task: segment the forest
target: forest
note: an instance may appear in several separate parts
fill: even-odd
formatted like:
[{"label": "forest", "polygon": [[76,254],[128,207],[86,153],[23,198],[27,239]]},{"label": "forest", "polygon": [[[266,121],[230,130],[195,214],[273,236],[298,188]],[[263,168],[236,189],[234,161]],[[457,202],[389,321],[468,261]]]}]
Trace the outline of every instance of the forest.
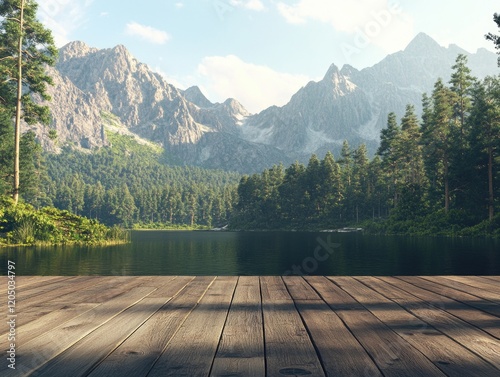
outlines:
[{"label": "forest", "polygon": [[[466,57],[459,55],[453,68],[453,74],[448,84],[438,79],[432,93],[422,95],[423,115],[419,120],[412,105],[408,105],[404,116],[399,122],[394,113],[388,115],[387,126],[381,133],[381,143],[376,155],[371,159],[364,144],[354,148],[344,142],[340,156],[336,158],[330,152],[321,160],[314,154],[306,165],[296,162],[290,166],[276,165],[259,174],[241,177],[238,173],[171,165],[165,152],[138,143],[129,136],[107,133],[111,146],[87,154],[65,146],[60,154],[44,153],[31,132],[24,134],[21,141],[21,193],[24,200],[38,208],[51,206],[111,225],[119,225],[130,228],[208,228],[229,225],[231,229],[297,229],[310,230],[331,229],[347,226],[361,226],[370,233],[473,235],[499,235],[500,223],[500,76],[479,80],[471,76]],[[1,154],[0,169],[1,177],[9,177],[12,131],[10,127],[1,127],[0,144],[5,151]],[[7,194],[10,188],[8,179],[0,180],[1,193]]]},{"label": "forest", "polygon": [[479,80],[471,75],[466,56],[458,55],[449,84],[440,79],[435,84],[432,93],[422,95],[423,118],[418,120],[414,105],[408,105],[405,114],[399,122],[394,113],[388,115],[387,126],[381,133],[381,142],[375,158],[369,159],[365,145],[353,149],[345,141],[337,160],[330,152],[321,160],[314,154],[306,166],[297,162],[286,168],[281,165],[272,167],[259,174],[243,177],[238,187],[239,200],[232,217],[231,226],[237,229],[328,229],[359,224],[372,233],[471,235],[500,235],[499,197],[500,193],[500,75]]},{"label": "forest", "polygon": [[[321,160],[314,154],[306,165],[297,162],[286,168],[280,164],[254,175],[244,177],[237,173],[174,165],[166,151],[141,144],[131,137],[107,131],[109,146],[88,153],[63,145],[59,154],[44,152],[33,132],[21,133],[21,123],[47,125],[51,122],[49,109],[33,99],[50,100],[45,88],[53,82],[44,69],[57,61],[57,53],[51,33],[36,18],[37,2],[9,0],[0,4],[0,193],[0,237],[6,236],[9,243],[30,243],[40,241],[52,243],[123,239],[124,233],[117,228],[107,228],[102,224],[132,228],[183,228],[194,229],[229,226],[229,229],[287,229],[318,230],[357,225],[372,233],[447,235],[500,235],[500,75],[479,80],[471,75],[466,56],[458,55],[450,81],[437,80],[433,92],[422,97],[423,115],[418,119],[413,103],[407,106],[405,115],[399,121],[394,113],[388,114],[387,127],[381,131],[379,148],[374,158],[369,157],[365,145],[352,147],[345,141],[339,157],[329,153]],[[500,37],[489,33],[487,37],[500,51]],[[57,132],[50,130],[48,136],[57,143]],[[500,28],[500,15],[495,14],[494,21]]]}]

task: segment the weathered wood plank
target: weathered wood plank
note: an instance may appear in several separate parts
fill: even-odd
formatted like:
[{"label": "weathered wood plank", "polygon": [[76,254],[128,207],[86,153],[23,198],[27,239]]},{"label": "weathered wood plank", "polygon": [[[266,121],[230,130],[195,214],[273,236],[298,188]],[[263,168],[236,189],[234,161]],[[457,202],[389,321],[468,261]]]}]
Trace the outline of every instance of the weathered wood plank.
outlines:
[{"label": "weathered wood plank", "polygon": [[[16,284],[16,288],[26,290],[39,286],[41,284],[48,284],[64,280],[71,278],[71,276],[17,276],[17,274],[15,278]],[[7,290],[6,287],[2,286],[0,293],[4,294]]]},{"label": "weathered wood plank", "polygon": [[20,366],[18,370],[20,376],[28,375],[93,331],[120,313],[136,303],[154,290],[150,288],[139,287],[131,290],[118,297],[100,305],[91,310],[84,315],[79,316],[26,343],[20,344],[17,350],[17,360]]},{"label": "weathered wood plank", "polygon": [[500,282],[500,276],[480,276],[484,279],[493,280],[495,283]]},{"label": "weathered wood plank", "polygon": [[484,300],[478,297],[459,290],[454,289],[450,287],[418,277],[401,276],[396,278],[410,283],[418,287],[429,291],[455,300],[461,302],[478,310],[500,317],[500,304],[492,303],[494,302]]},{"label": "weathered wood plank", "polygon": [[285,283],[305,324],[313,342],[319,354],[327,376],[383,376],[366,351],[341,320],[302,277],[284,277]]},{"label": "weathered wood plank", "polygon": [[389,283],[390,278],[380,277],[376,289],[380,292],[385,292],[386,296],[390,292],[398,297],[391,298],[404,308],[437,330],[445,334],[460,344],[465,346],[489,362],[500,370],[500,341],[485,332],[447,312],[434,307],[429,303],[418,298]]},{"label": "weathered wood plank", "polygon": [[299,375],[306,374],[312,377],[325,375],[317,354],[292,300],[281,277],[261,277],[262,296],[267,372],[267,377],[281,377],[286,374],[293,375]]},{"label": "weathered wood plank", "polygon": [[445,311],[479,328],[500,340],[500,317],[483,312],[463,303],[450,298],[446,296],[431,292],[427,290],[418,287],[406,281],[394,278],[384,278],[384,280],[413,295],[437,308]]},{"label": "weathered wood plank", "polygon": [[[16,313],[24,313],[17,318],[17,325],[21,326],[28,323],[28,316],[24,315],[27,311],[27,307],[32,309],[38,305],[58,296],[58,291],[62,294],[70,293],[76,291],[80,285],[96,284],[94,279],[87,277],[77,277],[63,280],[50,284],[46,285],[43,283],[31,290],[25,291],[21,289],[16,291]],[[0,334],[5,334],[9,330],[6,322],[3,320],[0,324]]]},{"label": "weathered wood plank", "polygon": [[445,376],[435,365],[403,339],[394,332],[344,290],[341,288],[347,281],[338,281],[339,287],[335,283],[335,278],[312,277],[307,279],[326,302],[341,318],[353,334],[367,351],[385,376]]},{"label": "weathered wood plank", "polygon": [[171,277],[167,279],[163,278],[158,279],[158,284],[168,284],[164,287],[160,286],[161,293],[156,298],[149,295],[120,313],[47,363],[36,371],[36,375],[42,377],[64,377],[69,376],[76,377],[85,376],[120,344],[173,297],[189,282],[190,278],[186,279],[182,278],[173,280]]},{"label": "weathered wood plank", "polygon": [[377,279],[372,277],[360,277],[358,282],[349,280],[349,284],[343,285],[344,289],[394,331],[423,354],[448,376],[485,376],[497,374],[498,370],[466,348],[458,344],[444,334],[437,331],[427,323],[409,313],[396,303],[392,301],[387,301],[387,297],[383,295],[385,291],[372,289],[379,286]]},{"label": "weathered wood plank", "polygon": [[149,377],[168,376],[186,376],[195,377],[208,375],[216,353],[220,338],[227,315],[238,277],[219,277],[211,285],[197,306],[186,319],[166,347],[164,352],[157,361],[148,375]]},{"label": "weathered wood plank", "polygon": [[[34,321],[43,322],[42,317],[58,311],[63,311],[71,304],[91,304],[95,305],[101,303],[137,286],[141,286],[140,282],[142,278],[120,277],[98,277],[94,284],[81,289],[77,289],[62,296],[57,297],[49,301],[41,302],[38,300],[31,305],[29,300],[17,308],[19,315],[17,319],[18,321],[17,325],[20,326],[26,325]],[[47,325],[46,332],[50,331],[53,328]],[[80,313],[84,312],[85,305],[79,305],[83,309]],[[104,288],[108,285],[112,287],[111,289]],[[56,325],[61,325],[61,321]],[[75,316],[79,315],[76,311]]]},{"label": "weathered wood plank", "polygon": [[23,300],[32,299],[35,297],[39,298],[41,295],[53,292],[65,287],[73,285],[79,285],[77,284],[98,277],[78,276],[74,276],[72,277],[68,277],[64,279],[59,279],[41,283],[30,287],[26,289],[20,289],[17,293],[17,299],[20,304]]},{"label": "weathered wood plank", "polygon": [[493,276],[474,276],[474,279],[478,279],[478,281],[481,281],[486,283],[493,284],[497,287],[499,287],[499,280],[495,280],[495,277]]},{"label": "weathered wood plank", "polygon": [[178,329],[201,299],[214,279],[213,277],[197,277],[192,280],[170,301],[143,324],[99,365],[91,373],[88,377],[127,376],[146,376],[169,342]]},{"label": "weathered wood plank", "polygon": [[[18,294],[24,295],[18,304],[17,349],[17,376],[31,375],[64,376],[116,377],[124,375],[217,376],[279,376],[309,372],[309,376],[356,375],[413,376],[426,375],[500,375],[500,276],[360,278],[333,277],[329,280],[323,277],[245,277],[235,278],[146,276],[138,277],[111,276],[107,277],[16,277]],[[0,348],[5,348],[7,338],[0,335]],[[303,366],[309,364],[316,370]]]},{"label": "weathered wood plank", "polygon": [[499,285],[496,283],[483,280],[474,276],[446,276],[447,279],[463,283],[472,287],[495,293],[499,293]]},{"label": "weathered wood plank", "polygon": [[447,278],[442,276],[434,276],[430,277],[426,276],[421,277],[425,279],[448,287],[468,293],[476,296],[482,299],[491,301],[495,303],[500,303],[500,293],[496,293],[488,291],[483,290],[479,288],[475,287],[456,281]]},{"label": "weathered wood plank", "polygon": [[[98,305],[99,304],[68,304],[63,307],[48,313],[40,317],[36,320],[31,321],[23,325],[16,324],[17,340],[18,344],[24,344],[44,333],[49,332],[54,328],[80,315],[84,314]],[[7,349],[10,343],[6,334],[0,337],[0,349]],[[16,319],[21,319],[24,317],[24,313],[20,313]]]},{"label": "weathered wood plank", "polygon": [[238,377],[265,377],[264,341],[262,317],[262,310],[259,278],[241,276],[238,281],[225,326],[222,335],[210,376],[215,377],[233,376]]}]

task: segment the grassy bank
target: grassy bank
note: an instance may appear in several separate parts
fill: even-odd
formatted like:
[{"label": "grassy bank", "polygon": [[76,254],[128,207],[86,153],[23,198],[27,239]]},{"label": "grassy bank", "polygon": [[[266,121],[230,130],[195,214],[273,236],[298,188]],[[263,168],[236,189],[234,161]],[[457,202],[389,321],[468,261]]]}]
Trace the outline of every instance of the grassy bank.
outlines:
[{"label": "grassy bank", "polygon": [[83,217],[51,207],[36,209],[31,205],[23,203],[14,206],[10,198],[0,197],[0,245],[7,246],[17,245],[64,244],[80,244],[97,245],[127,243],[129,239],[128,232],[118,227],[107,227],[97,221]]},{"label": "grassy bank", "polygon": [[196,225],[198,224],[192,225],[181,224],[161,223],[137,223],[133,225],[133,230],[181,230],[185,231],[204,230],[210,230],[211,227],[204,225]]}]

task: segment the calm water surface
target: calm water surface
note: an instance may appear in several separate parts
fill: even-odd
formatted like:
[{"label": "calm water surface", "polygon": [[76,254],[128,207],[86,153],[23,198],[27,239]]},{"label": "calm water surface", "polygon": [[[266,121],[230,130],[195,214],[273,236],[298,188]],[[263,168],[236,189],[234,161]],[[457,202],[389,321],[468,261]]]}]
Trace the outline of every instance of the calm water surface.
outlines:
[{"label": "calm water surface", "polygon": [[[17,275],[274,275],[293,274],[328,275],[500,275],[500,241],[476,239],[381,236],[368,236],[357,233],[254,232],[210,232],[134,231],[132,235],[132,243],[128,245],[101,247],[71,247],[67,246],[0,249],[1,266],[7,266],[7,260],[15,261]],[[5,275],[6,267],[1,273]]]}]

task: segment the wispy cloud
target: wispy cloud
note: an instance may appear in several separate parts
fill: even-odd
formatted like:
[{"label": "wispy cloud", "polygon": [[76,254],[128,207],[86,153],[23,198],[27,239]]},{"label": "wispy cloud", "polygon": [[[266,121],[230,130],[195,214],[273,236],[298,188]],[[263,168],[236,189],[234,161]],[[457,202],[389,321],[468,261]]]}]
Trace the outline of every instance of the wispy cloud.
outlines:
[{"label": "wispy cloud", "polygon": [[278,10],[288,23],[295,24],[303,24],[309,21],[317,21],[330,24],[337,31],[353,35],[357,34],[359,38],[374,44],[387,52],[404,47],[413,34],[414,23],[411,17],[405,13],[398,1],[382,0],[298,0],[295,4],[291,5],[281,2],[276,4]]},{"label": "wispy cloud", "polygon": [[262,11],[266,9],[264,5],[261,0],[230,0],[230,4],[236,7],[239,7],[255,11]]},{"label": "wispy cloud", "polygon": [[71,1],[63,0],[38,0],[38,17],[43,24],[50,29],[51,29],[57,46],[60,47],[69,42],[72,38],[72,33],[76,30],[84,25],[88,20],[87,14],[88,10],[92,4],[94,0],[75,0]]},{"label": "wispy cloud", "polygon": [[210,97],[220,101],[230,97],[238,99],[248,110],[254,113],[273,105],[280,106],[286,104],[294,93],[308,82],[310,78],[304,75],[295,75],[276,71],[266,66],[248,63],[233,55],[226,56],[212,56],[204,58],[198,67],[198,73],[201,77],[201,82]]},{"label": "wispy cloud", "polygon": [[154,44],[164,44],[171,39],[170,35],[166,32],[158,29],[156,29],[150,26],[143,25],[136,22],[129,22],[126,26],[125,30],[125,34],[132,36],[136,36]]}]

